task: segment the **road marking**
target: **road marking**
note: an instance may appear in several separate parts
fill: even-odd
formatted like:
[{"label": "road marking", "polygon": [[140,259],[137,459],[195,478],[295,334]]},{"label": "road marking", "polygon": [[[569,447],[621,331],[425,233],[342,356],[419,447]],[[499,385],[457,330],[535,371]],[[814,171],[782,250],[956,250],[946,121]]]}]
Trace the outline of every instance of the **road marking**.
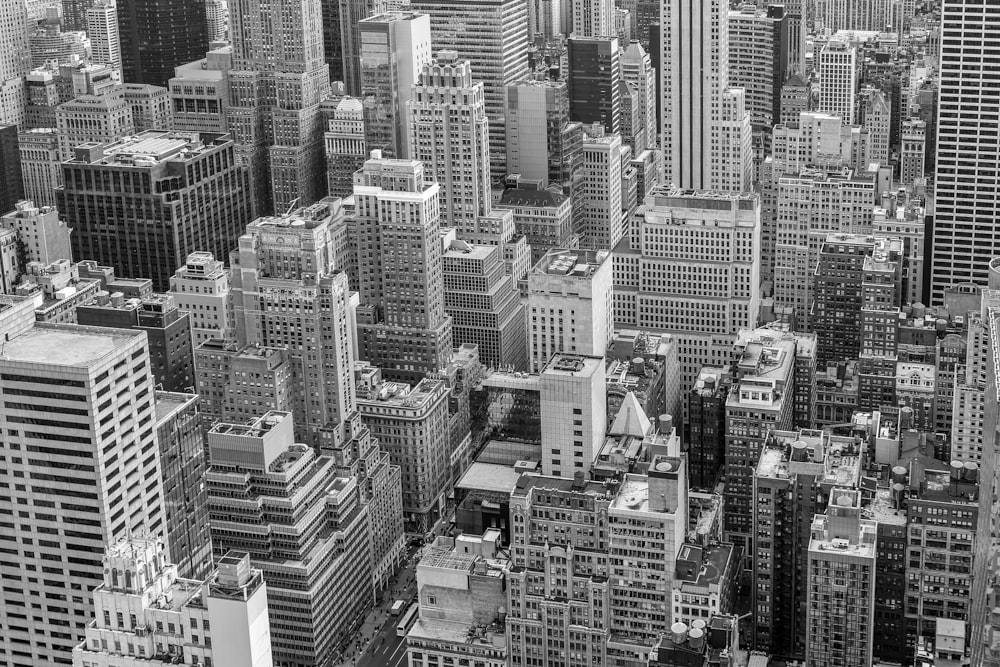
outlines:
[{"label": "road marking", "polygon": [[387,664],[391,665],[396,664],[394,662],[396,654],[399,650],[403,650],[403,659],[406,655],[405,651],[406,645],[405,637],[403,639],[400,643],[398,648],[394,651]]}]

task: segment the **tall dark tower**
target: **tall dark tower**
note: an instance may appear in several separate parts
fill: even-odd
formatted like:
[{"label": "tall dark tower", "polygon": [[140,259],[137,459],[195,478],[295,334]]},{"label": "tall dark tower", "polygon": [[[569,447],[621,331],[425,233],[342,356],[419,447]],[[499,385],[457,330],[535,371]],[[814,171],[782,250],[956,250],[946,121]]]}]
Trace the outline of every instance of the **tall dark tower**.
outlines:
[{"label": "tall dark tower", "polygon": [[123,67],[122,75],[125,82],[166,86],[168,79],[172,77],[176,66],[203,58],[208,47],[208,35],[205,3],[201,0],[130,0],[117,4]]}]

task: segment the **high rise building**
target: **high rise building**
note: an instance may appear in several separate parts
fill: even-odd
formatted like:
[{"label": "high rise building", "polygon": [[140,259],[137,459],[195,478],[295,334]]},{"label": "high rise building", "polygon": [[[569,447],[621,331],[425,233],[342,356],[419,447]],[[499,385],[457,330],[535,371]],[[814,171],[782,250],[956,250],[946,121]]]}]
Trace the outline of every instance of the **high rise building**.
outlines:
[{"label": "high rise building", "polygon": [[430,15],[433,46],[435,53],[443,50],[456,51],[460,60],[469,60],[475,79],[482,81],[489,125],[490,166],[492,182],[499,182],[506,174],[506,153],[507,113],[505,95],[505,88],[528,77],[528,4],[519,0],[411,0],[411,9]]},{"label": "high rise building", "polygon": [[564,353],[602,357],[614,333],[612,302],[612,270],[610,253],[606,250],[594,251],[553,249],[546,253],[532,269],[528,277],[528,301],[526,317],[529,322],[529,370],[539,373],[556,353]]},{"label": "high rise building", "polygon": [[232,47],[226,46],[208,52],[204,58],[175,68],[175,76],[168,81],[175,129],[186,132],[206,132],[224,134],[229,133],[227,117],[230,95],[228,73],[232,63]]},{"label": "high rise building", "polygon": [[877,527],[875,520],[863,518],[859,491],[835,487],[831,493],[826,514],[817,514],[813,520],[808,552],[808,586],[806,663],[818,667],[864,667],[872,663],[873,634],[878,631],[873,622],[875,602],[876,574],[876,559],[875,546]]},{"label": "high rise building", "polygon": [[[971,4],[954,0],[946,0],[942,5],[940,97],[937,127],[932,261],[930,293],[932,303],[941,303],[944,289],[953,284],[972,281],[984,286],[987,281],[987,267],[990,259],[1000,254],[993,228],[1000,211],[1000,196],[995,188],[987,184],[999,168],[985,156],[997,154],[994,143],[1000,139],[989,135],[983,121],[1000,110],[1000,91],[992,88],[982,88],[974,73],[987,69],[996,52],[995,40],[1000,31],[1000,26],[992,19],[990,6],[985,3]],[[974,47],[968,30],[969,26],[983,26],[982,46]],[[958,170],[976,164],[976,181],[972,183]]]},{"label": "high rise building", "polygon": [[178,566],[170,562],[162,541],[145,537],[129,536],[108,545],[103,556],[103,582],[93,590],[94,620],[87,625],[84,639],[73,651],[73,665],[80,667],[127,661],[134,665],[162,666],[175,663],[180,659],[217,667],[265,667],[272,664],[271,635],[268,618],[267,586],[259,570],[251,568],[249,556],[242,552],[230,552],[219,560],[218,567],[206,578],[181,578]]},{"label": "high rise building", "polygon": [[443,380],[425,378],[412,387],[404,383],[386,382],[358,383],[357,407],[363,421],[388,455],[393,465],[406,472],[402,475],[402,517],[404,529],[409,533],[424,534],[435,529],[437,522],[446,516],[446,500],[453,481],[449,464],[451,455],[448,414],[448,386]]},{"label": "high rise building", "polygon": [[823,46],[819,54],[818,65],[820,80],[820,94],[818,111],[840,117],[843,125],[848,126],[855,124],[855,95],[859,82],[860,72],[857,60],[858,56],[856,47],[846,40],[832,39]]},{"label": "high rise building", "polygon": [[649,55],[638,41],[631,41],[620,55],[621,80],[635,87],[639,103],[638,115],[639,119],[638,127],[642,130],[635,132],[636,139],[633,146],[633,153],[637,155],[648,149],[657,150],[658,124],[656,117],[656,72],[652,67]]},{"label": "high rise building", "polygon": [[[336,233],[343,231],[343,212],[338,199],[327,199],[284,216],[261,218],[248,225],[231,260],[231,275],[228,290],[234,335],[240,346],[277,347],[286,349],[294,366],[292,398],[298,439],[315,447],[328,439],[341,444],[348,439],[348,423],[355,411],[353,380],[354,347],[349,312],[349,296],[346,274],[333,261],[339,240]],[[204,379],[199,368],[199,387]]]},{"label": "high rise building", "polygon": [[533,41],[539,35],[543,36],[546,41],[550,41],[557,36],[563,34],[562,12],[563,0],[531,0],[528,4],[528,31],[529,41]]},{"label": "high rise building", "polygon": [[835,0],[816,0],[815,5],[815,21],[822,25],[822,29],[829,33],[835,33],[843,30],[884,32],[892,26],[893,2],[889,0],[858,0],[854,2],[839,2]]},{"label": "high rise building", "polygon": [[365,131],[366,143],[369,150],[380,150],[386,158],[410,158],[409,103],[414,93],[413,86],[418,83],[425,65],[431,62],[431,20],[429,16],[415,12],[389,12],[361,20],[359,24],[361,45],[360,76],[360,92],[365,110]]},{"label": "high rise building", "polygon": [[522,371],[528,367],[525,338],[525,309],[517,289],[507,275],[500,246],[470,243],[450,236],[445,237],[446,246],[443,258],[443,271],[445,310],[452,318],[452,334],[455,345],[472,344],[477,345],[480,361],[488,367],[512,367]]},{"label": "high rise building", "polygon": [[419,81],[412,88],[412,99],[408,104],[410,157],[423,163],[427,178],[437,182],[440,187],[441,226],[455,227],[461,237],[479,232],[479,219],[493,211],[489,164],[488,125],[482,83],[475,80],[469,61],[460,61],[455,51],[439,51],[436,59],[422,66]]},{"label": "high rise building", "polygon": [[489,528],[481,535],[463,534],[456,537],[437,537],[427,549],[416,568],[417,600],[419,616],[406,636],[407,658],[411,667],[427,667],[434,664],[462,664],[463,659],[482,667],[505,667],[507,663],[503,627],[499,617],[507,603],[506,578],[511,563],[502,550],[501,531]]},{"label": "high rise building", "polygon": [[[236,549],[248,552],[253,566],[261,570],[268,587],[270,627],[280,629],[271,636],[275,663],[302,666],[323,664],[353,638],[353,631],[373,603],[372,560],[369,550],[369,517],[363,505],[363,482],[356,476],[343,474],[336,457],[295,442],[292,415],[272,410],[245,424],[218,423],[207,433],[211,464],[207,477],[213,548],[217,556]],[[233,512],[233,501],[260,507],[263,513]],[[401,515],[395,532],[402,537]],[[235,488],[242,500],[233,499]],[[280,542],[272,538],[280,533]]]},{"label": "high rise building", "polygon": [[900,171],[899,182],[904,186],[911,186],[919,179],[925,178],[925,158],[927,142],[927,132],[926,123],[918,118],[910,118],[903,121],[901,129],[900,162]]},{"label": "high rise building", "polygon": [[72,259],[70,239],[71,231],[60,217],[58,211],[50,207],[36,208],[31,200],[22,200],[16,203],[14,210],[0,218],[0,227],[15,231],[23,247],[23,259],[24,263],[39,262],[46,265],[61,259]]},{"label": "high rise building", "polygon": [[415,382],[447,365],[452,351],[452,322],[444,307],[443,266],[443,248],[440,235],[439,185],[426,180],[422,162],[384,159],[375,152],[355,177],[354,195],[357,213],[360,282],[362,307],[358,309],[358,336],[359,356],[382,369],[387,380]]},{"label": "high rise building", "polygon": [[363,102],[359,98],[345,97],[336,102],[335,108],[328,113],[327,129],[324,133],[327,175],[327,191],[330,196],[345,198],[351,194],[353,189],[353,174],[361,168],[368,155],[366,144]]},{"label": "high rise building", "polygon": [[636,214],[629,235],[614,250],[614,319],[617,326],[671,333],[678,342],[681,365],[681,392],[689,392],[703,366],[723,367],[729,364],[736,332],[756,326],[760,300],[760,199],[754,195],[728,195],[663,188],[647,198],[641,218]]},{"label": "high rise building", "polygon": [[[31,515],[31,522],[12,522],[2,531],[7,547],[0,565],[4,580],[11,583],[0,592],[0,620],[4,628],[0,646],[16,662],[31,664],[67,664],[87,620],[93,618],[95,608],[85,592],[103,582],[103,565],[96,555],[120,538],[146,531],[153,536],[167,537],[157,436],[152,426],[155,419],[155,395],[145,336],[142,332],[69,325],[38,324],[6,342],[0,365],[1,390],[8,405],[0,416],[6,436],[0,447],[7,463],[0,479],[5,480],[5,501]],[[120,400],[113,400],[118,386],[128,387]],[[129,483],[125,480],[147,480],[142,483]]]},{"label": "high rise building", "polygon": [[179,574],[193,577],[205,577],[211,571],[213,561],[208,516],[207,495],[204,480],[208,465],[203,426],[199,409],[200,400],[198,394],[157,391],[155,399],[156,429],[159,443],[167,543],[171,545]]},{"label": "high rise building", "polygon": [[25,78],[30,68],[30,53],[28,39],[28,24],[25,3],[17,0],[7,0],[0,11],[0,55],[0,94],[0,124],[21,125],[24,120],[24,110],[26,99],[26,87]]},{"label": "high rise building", "polygon": [[620,134],[604,134],[599,126],[594,136],[585,135],[580,168],[582,173],[582,193],[578,202],[584,209],[582,216],[582,245],[594,251],[615,248],[626,232],[625,218],[627,214],[623,202],[623,166],[622,153],[624,149]]},{"label": "high rise building", "polygon": [[743,192],[752,190],[752,163],[750,117],[745,104],[745,94],[741,89],[729,88],[729,58],[728,3],[721,0],[698,2],[691,0],[664,0],[661,4],[661,55],[659,62],[662,109],[661,145],[664,151],[665,182],[683,189]]},{"label": "high rise building", "polygon": [[31,129],[18,133],[18,143],[21,169],[24,188],[24,198],[34,202],[39,206],[54,206],[56,202],[56,189],[62,182],[62,171],[59,148],[59,132],[54,128],[45,127]]},{"label": "high rise building", "polygon": [[227,0],[206,0],[205,4],[205,8],[207,24],[207,38],[209,43],[225,41],[228,39],[229,11]]},{"label": "high rise building", "polygon": [[856,100],[855,122],[867,129],[869,134],[869,160],[883,166],[888,166],[890,162],[890,133],[892,125],[891,101],[885,92],[871,86],[865,86],[857,93]]},{"label": "high rise building", "polygon": [[5,213],[13,209],[18,202],[24,198],[24,184],[22,176],[22,167],[20,159],[19,136],[17,125],[0,125],[0,211]]},{"label": "high rise building", "polygon": [[[336,2],[326,1],[322,2],[322,13],[325,56],[330,67],[330,75],[333,80],[342,79],[344,81],[347,94],[357,97],[361,95],[361,42],[359,22],[363,19],[383,14],[391,9],[387,0],[337,0]],[[339,60],[342,70],[335,68]]]},{"label": "high rise building", "polygon": [[616,3],[612,0],[571,0],[572,4],[571,12],[572,24],[568,31],[571,37],[582,38],[608,37],[616,35]]},{"label": "high rise building", "polygon": [[123,64],[117,11],[115,3],[109,0],[100,0],[86,10],[87,35],[91,43],[91,61],[97,63],[108,65],[117,70],[121,71]]},{"label": "high rise building", "polygon": [[570,118],[586,125],[600,123],[609,134],[619,133],[621,124],[621,68],[619,60],[619,43],[617,37],[570,37],[568,41],[567,63],[568,71],[566,76]]},{"label": "high rise building", "polygon": [[776,303],[794,308],[796,326],[805,331],[811,327],[813,290],[812,277],[815,272],[821,246],[830,233],[856,234],[869,235],[877,187],[876,179],[869,173],[857,173],[845,168],[837,171],[827,172],[817,169],[804,169],[796,175],[786,175],[778,179],[777,196],[777,218],[774,279],[774,298]]},{"label": "high rise building", "polygon": [[788,29],[784,5],[770,5],[765,9],[758,9],[752,6],[744,6],[728,13],[728,33],[730,85],[744,89],[746,110],[750,115],[751,125],[755,133],[768,133],[773,126],[779,122],[781,107],[781,90],[788,77],[789,69],[787,42],[788,38]]},{"label": "high rise building", "polygon": [[78,96],[58,106],[55,111],[56,127],[59,133],[60,161],[64,162],[73,159],[76,147],[86,144],[109,144],[133,135],[135,131],[131,105],[125,98],[122,90],[119,88],[106,94],[94,95],[88,94]]},{"label": "high rise building", "polygon": [[[524,178],[559,187],[564,194],[570,194],[577,190],[573,185],[582,148],[582,124],[570,122],[570,110],[566,82],[543,79],[528,79],[507,86],[507,129],[506,164],[508,174],[519,174]],[[543,252],[554,245],[532,249]]]},{"label": "high rise building", "polygon": [[133,83],[145,83],[164,87],[177,66],[200,58],[208,48],[207,25],[204,0],[137,0],[126,3],[116,3],[124,80]]},{"label": "high rise building", "polygon": [[139,84],[125,83],[121,89],[124,98],[131,108],[135,134],[148,130],[173,130],[173,124],[172,102],[167,88],[146,84]]},{"label": "high rise building", "polygon": [[802,660],[806,654],[808,554],[811,526],[817,511],[825,509],[827,499],[835,487],[857,489],[861,478],[861,452],[853,436],[834,436],[819,430],[802,429],[795,431],[774,430],[767,436],[754,472],[753,505],[757,510],[753,518],[753,531],[757,542],[753,557],[756,585],[754,590],[753,647],[777,657]]},{"label": "high rise building", "polygon": [[87,57],[86,33],[79,31],[63,31],[58,20],[41,20],[29,31],[29,46],[31,54],[31,67],[41,67],[47,62],[53,62],[61,63],[73,60],[80,61]]},{"label": "high rise building", "polygon": [[179,310],[188,314],[190,321],[192,344],[196,348],[207,340],[215,338],[229,339],[233,334],[233,324],[229,301],[229,272],[225,269],[222,261],[216,260],[210,252],[197,251],[188,255],[183,266],[180,266],[170,280],[170,292]]},{"label": "high rise building", "polygon": [[[320,0],[283,0],[272,2],[252,1],[234,3],[231,8],[232,66],[230,72],[229,129],[237,146],[237,157],[250,171],[251,193],[257,214],[284,213],[295,205],[309,205],[325,196],[323,130],[320,103],[329,89],[329,72],[323,56]],[[177,60],[176,65],[189,62],[199,56]],[[195,2],[201,12],[204,26],[204,4]]]},{"label": "high rise building", "polygon": [[542,458],[541,473],[560,477],[587,473],[600,452],[609,424],[606,395],[605,363],[603,357],[564,353],[555,353],[539,372]]},{"label": "high rise building", "polygon": [[512,211],[516,231],[526,238],[531,248],[531,261],[534,266],[550,248],[573,247],[572,207],[570,198],[547,189],[518,188],[505,188],[496,208],[508,209]]},{"label": "high rise building", "polygon": [[[156,290],[168,290],[170,277],[192,251],[205,250],[224,258],[236,245],[237,238],[252,217],[247,171],[237,164],[233,142],[227,137],[207,137],[205,143],[195,135],[149,131],[109,145],[90,144],[78,148],[74,158],[63,165],[64,185],[56,191],[59,208],[71,228],[74,254],[114,267],[119,275],[150,277]],[[145,210],[144,225],[135,225],[134,206]]]}]

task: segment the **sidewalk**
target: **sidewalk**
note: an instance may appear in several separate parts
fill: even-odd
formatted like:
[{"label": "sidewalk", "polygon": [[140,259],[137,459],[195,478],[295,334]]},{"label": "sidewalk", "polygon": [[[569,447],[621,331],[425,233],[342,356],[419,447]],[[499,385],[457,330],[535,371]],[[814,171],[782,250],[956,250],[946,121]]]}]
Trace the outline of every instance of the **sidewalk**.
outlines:
[{"label": "sidewalk", "polygon": [[403,580],[390,579],[390,585],[383,594],[383,602],[368,612],[364,621],[355,633],[354,639],[348,647],[342,660],[334,663],[334,667],[353,667],[378,638],[388,620],[393,636],[395,632],[395,617],[390,617],[389,610],[396,599],[402,598],[408,594],[406,589],[416,580],[412,569],[405,568],[399,571]]}]

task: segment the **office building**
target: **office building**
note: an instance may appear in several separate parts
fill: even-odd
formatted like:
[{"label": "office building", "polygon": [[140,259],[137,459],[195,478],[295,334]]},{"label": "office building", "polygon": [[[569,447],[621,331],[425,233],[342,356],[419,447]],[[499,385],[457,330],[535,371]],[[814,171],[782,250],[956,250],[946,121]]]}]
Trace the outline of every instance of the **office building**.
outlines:
[{"label": "office building", "polygon": [[177,66],[200,58],[208,48],[207,26],[204,1],[196,0],[138,0],[117,5],[118,28],[121,50],[123,80],[130,82],[165,86]]},{"label": "office building", "polygon": [[135,131],[131,105],[124,97],[123,92],[119,89],[99,95],[80,95],[59,105],[55,111],[56,127],[59,133],[60,161],[64,162],[73,159],[75,148],[85,144],[110,144],[133,135]]},{"label": "office building", "polygon": [[16,0],[10,0],[4,3],[0,16],[0,51],[3,55],[0,59],[0,124],[20,126],[24,121],[26,95],[25,78],[30,69],[30,55],[25,4]]},{"label": "office building", "polygon": [[[361,93],[361,42],[359,22],[363,19],[383,14],[390,10],[390,3],[385,0],[345,0],[337,3],[322,3],[321,7],[323,26],[325,56],[330,67],[331,80],[343,79],[347,94],[358,97]],[[336,68],[339,61],[341,69]]]},{"label": "office building", "polygon": [[859,491],[836,488],[831,493],[826,514],[817,514],[813,520],[808,550],[808,585],[806,662],[811,666],[824,667],[838,665],[845,667],[866,667],[872,663],[873,634],[878,631],[873,622],[875,601],[876,565],[875,545],[877,529],[876,521],[862,517]]},{"label": "office building", "polygon": [[570,119],[588,125],[600,123],[608,134],[619,133],[621,128],[621,70],[618,37],[569,37],[567,55],[568,71],[566,75]]},{"label": "office building", "polygon": [[454,537],[439,536],[428,547],[416,568],[418,617],[406,636],[407,660],[412,667],[429,667],[436,664],[462,664],[463,660],[485,667],[506,667],[506,640],[500,615],[507,604],[506,579],[511,562],[501,550],[502,544],[500,530],[488,529],[480,535],[464,534]]},{"label": "office building", "polygon": [[861,477],[861,450],[853,437],[837,436],[818,430],[802,429],[795,431],[774,430],[767,436],[754,472],[753,502],[758,511],[753,518],[753,530],[757,543],[752,556],[757,584],[754,591],[753,648],[788,659],[802,659],[806,653],[808,552],[811,526],[815,515],[826,507],[826,500],[835,488],[858,488]]},{"label": "office building", "polygon": [[[255,1],[231,4],[232,69],[228,72],[230,84],[228,126],[237,147],[237,159],[250,170],[250,190],[257,215],[282,214],[294,206],[309,205],[325,196],[323,130],[320,103],[329,89],[329,72],[323,57],[323,38],[319,2],[304,0],[283,0],[276,2]],[[197,55],[179,60],[174,65],[191,62],[205,52],[204,46]],[[204,3],[199,1],[198,6],[204,26]]]},{"label": "office building", "polygon": [[226,46],[208,52],[204,58],[175,67],[175,76],[168,81],[175,130],[187,132],[200,132],[224,134],[229,133],[227,117],[230,97],[228,73],[232,63],[232,47]]},{"label": "office building", "polygon": [[780,115],[774,120],[783,124],[787,124],[798,120],[801,113],[810,111],[811,85],[797,73],[792,75],[781,85],[780,98]]},{"label": "office building", "polygon": [[[237,238],[251,219],[251,204],[247,171],[237,164],[233,141],[225,136],[200,138],[190,134],[149,131],[109,145],[91,144],[79,147],[73,159],[63,164],[63,186],[57,189],[58,207],[72,230],[73,256],[88,258],[113,267],[119,275],[151,278],[155,290],[168,290],[170,278],[191,252],[202,249],[224,258],[236,245]],[[133,212],[138,205],[147,212],[145,225],[136,226]],[[92,183],[101,183],[101,188],[92,188]]]},{"label": "office building", "polygon": [[606,395],[605,365],[602,357],[557,352],[540,371],[540,414],[541,418],[542,474],[567,477],[588,472],[600,452],[609,423]]},{"label": "office building", "polygon": [[214,42],[223,42],[228,40],[229,11],[227,0],[206,0],[205,5],[207,28],[207,37],[210,44]]},{"label": "office building", "polygon": [[567,32],[571,37],[584,38],[606,37],[616,35],[616,4],[610,0],[572,0],[570,14],[572,18],[572,24],[568,27]]},{"label": "office building", "polygon": [[32,67],[39,67],[50,61],[59,63],[74,60],[84,60],[87,56],[86,33],[79,31],[63,31],[58,20],[41,20],[30,29],[28,41],[30,50]]},{"label": "office building", "polygon": [[504,189],[496,208],[512,210],[515,232],[525,237],[531,249],[531,263],[535,266],[550,248],[562,248],[571,247],[574,238],[572,216],[572,203],[570,197],[549,190],[517,187]]},{"label": "office building", "polygon": [[[987,267],[990,260],[1000,254],[992,230],[1000,205],[996,189],[987,184],[997,168],[985,157],[996,153],[993,137],[985,133],[984,118],[989,117],[1000,104],[1000,91],[982,88],[973,73],[987,69],[996,49],[994,42],[1000,28],[991,17],[991,7],[984,3],[974,5],[950,0],[942,4],[939,120],[937,124],[933,237],[931,276],[931,303],[941,303],[945,289],[955,283],[972,282],[985,286],[987,280]],[[983,26],[982,46],[968,51],[972,38],[967,30],[972,26]],[[959,169],[976,163],[977,174],[975,183],[968,182]]]},{"label": "office building", "polygon": [[890,135],[893,125],[890,96],[881,90],[870,86],[864,86],[857,94],[855,104],[855,122],[867,130],[869,137],[868,160],[885,167],[890,164],[890,147],[891,139]]},{"label": "office building", "polygon": [[108,0],[103,0],[86,9],[87,36],[90,40],[91,46],[91,62],[108,65],[114,69],[121,71],[123,65],[117,12],[115,4]]},{"label": "office building", "polygon": [[469,60],[475,80],[482,81],[489,127],[491,181],[498,182],[506,175],[506,151],[507,117],[505,88],[528,77],[528,5],[518,0],[415,0],[410,3],[411,9],[430,15],[433,49],[435,53],[445,50],[457,52],[459,60]]},{"label": "office building", "polygon": [[528,277],[528,300],[527,311],[529,346],[529,370],[539,372],[556,353],[603,356],[614,331],[612,301],[612,275],[611,256],[608,251],[566,250],[554,249],[545,254],[532,269]]},{"label": "office building", "polygon": [[35,317],[37,322],[60,323],[76,323],[76,306],[89,303],[94,300],[101,286],[100,279],[81,277],[80,266],[67,259],[62,259],[46,265],[37,262],[33,262],[24,267],[22,281],[14,288],[14,294],[25,297],[31,297],[35,304]]},{"label": "office building", "polygon": [[425,378],[412,387],[404,383],[389,382],[367,383],[359,382],[357,386],[357,408],[363,421],[388,455],[393,466],[398,466],[402,472],[402,521],[406,533],[422,535],[434,530],[437,522],[446,516],[446,500],[453,481],[451,474],[448,411],[448,387],[444,381]]},{"label": "office building", "polygon": [[270,628],[267,613],[268,599],[267,586],[260,571],[251,568],[248,554],[232,551],[219,560],[218,567],[206,577],[183,578],[177,565],[170,562],[162,541],[142,536],[128,536],[108,545],[103,556],[104,571],[103,582],[92,591],[95,618],[87,625],[84,639],[73,651],[73,666],[122,664],[159,666],[186,662],[223,667],[265,667],[272,664]]},{"label": "office building", "polygon": [[658,123],[656,119],[656,73],[652,67],[649,55],[638,41],[632,41],[624,49],[620,57],[621,71],[621,79],[635,88],[639,103],[638,113],[639,119],[637,130],[634,134],[636,138],[632,147],[634,155],[639,155],[645,150],[656,150],[658,146]]},{"label": "office building", "polygon": [[[5,342],[0,371],[6,407],[0,416],[6,435],[1,446],[7,464],[1,476],[7,486],[7,501],[33,516],[31,523],[10,523],[2,533],[7,546],[0,567],[5,581],[11,583],[0,594],[0,620],[5,628],[0,643],[8,657],[27,664],[68,664],[86,622],[94,616],[93,602],[85,593],[103,581],[103,564],[95,556],[120,538],[146,531],[154,537],[167,537],[157,436],[153,428],[155,396],[145,337],[141,332],[69,325],[38,324]],[[117,386],[128,386],[122,400],[109,400]],[[144,484],[123,482],[134,479],[147,480]],[[27,620],[33,609],[37,620]]]},{"label": "office building", "polygon": [[[643,662],[672,620],[672,574],[687,531],[688,500],[685,465],[675,434],[657,436],[648,443],[652,456],[647,474],[626,474],[621,483],[610,487],[585,479],[583,473],[570,478],[526,474],[519,479],[510,499],[512,533],[507,630],[509,656],[514,664],[525,664],[534,651],[565,651],[574,656],[570,663],[623,665]],[[534,614],[535,604],[548,610],[545,614]],[[645,591],[642,600],[635,598],[637,587]],[[596,518],[607,514],[606,524]]]},{"label": "office building", "polygon": [[10,125],[0,126],[0,211],[5,213],[12,210],[18,202],[24,198],[24,187],[20,157],[18,126]]},{"label": "office building", "polygon": [[77,322],[82,325],[139,330],[147,333],[151,367],[156,384],[165,391],[192,391],[195,383],[192,344],[189,315],[179,311],[171,295],[151,294],[142,298],[124,299],[120,292],[113,295],[99,292],[92,304],[82,304],[76,308]]},{"label": "office building", "polygon": [[[729,86],[729,58],[728,3],[718,0],[696,3],[691,0],[664,0],[661,6],[661,54],[658,60],[662,106],[661,146],[664,154],[665,183],[684,189],[746,192],[752,190],[752,162],[750,116],[746,108],[744,91]],[[692,30],[691,25],[700,25],[700,29]]]},{"label": "office building", "polygon": [[[211,464],[206,479],[214,554],[222,555],[232,550],[244,550],[267,582],[273,658],[276,663],[301,666],[324,664],[326,657],[345,647],[373,602],[367,514],[362,503],[362,483],[357,476],[341,476],[336,458],[294,441],[292,415],[272,410],[245,424],[218,423],[207,433]],[[262,517],[256,513],[233,512],[234,504],[249,503],[265,512]],[[280,543],[272,540],[279,533]]]},{"label": "office building", "polygon": [[580,195],[575,205],[582,206],[581,244],[591,250],[613,249],[624,236],[626,211],[623,202],[623,163],[622,154],[625,149],[620,134],[603,134],[603,128],[596,127],[595,135],[585,134],[580,169],[582,173]]},{"label": "office building", "polygon": [[527,368],[524,309],[519,292],[506,274],[500,246],[474,244],[455,238],[450,234],[445,237],[446,248],[443,255],[444,309],[452,319],[452,333],[454,345],[473,344],[477,346],[480,361],[487,367],[511,367],[522,370]]},{"label": "office building", "polygon": [[359,24],[361,45],[360,95],[365,108],[365,137],[368,150],[380,150],[386,158],[410,158],[410,143],[409,103],[414,94],[413,86],[418,83],[425,65],[431,63],[431,20],[429,16],[415,12],[390,12],[361,20]]},{"label": "office building", "polygon": [[474,74],[468,61],[460,61],[455,51],[440,51],[436,58],[422,67],[419,80],[412,88],[412,98],[408,104],[410,159],[422,161],[428,179],[437,182],[440,187],[439,204],[441,212],[441,226],[456,227],[460,237],[479,232],[479,218],[491,214],[492,208],[487,119],[482,83],[473,80]]},{"label": "office building", "polygon": [[693,386],[685,396],[684,414],[687,433],[685,440],[689,466],[690,485],[692,489],[710,490],[715,488],[724,469],[725,453],[725,405],[731,386],[731,375],[725,368],[706,366],[701,369]]},{"label": "office building", "polygon": [[146,84],[125,83],[121,90],[126,101],[131,108],[135,134],[147,130],[169,130],[173,129],[172,103],[167,88]]},{"label": "office building", "polygon": [[918,118],[910,118],[903,121],[901,129],[900,162],[900,169],[899,182],[904,186],[911,186],[919,179],[925,178],[925,158],[927,143],[927,128],[926,123]]},{"label": "office building", "polygon": [[422,162],[384,159],[376,151],[355,177],[354,195],[357,215],[359,259],[361,306],[358,310],[358,341],[359,357],[382,369],[387,380],[416,383],[425,376],[447,366],[452,352],[452,322],[444,307],[443,250],[440,234],[438,197],[440,186],[426,179]]},{"label": "office building", "polygon": [[797,329],[808,330],[812,325],[811,305],[813,300],[811,275],[815,272],[821,247],[830,233],[869,235],[878,184],[871,172],[861,173],[844,168],[834,171],[825,171],[818,169],[804,169],[797,174],[779,177],[777,184],[774,286],[775,303],[793,308]]},{"label": "office building", "polygon": [[354,173],[361,168],[368,155],[365,134],[364,106],[360,98],[344,97],[337,101],[335,106],[328,114],[327,128],[324,133],[327,180],[327,192],[329,196],[345,198],[352,194]]},{"label": "office building", "polygon": [[818,111],[840,117],[842,124],[848,126],[855,125],[855,96],[858,86],[860,74],[857,60],[858,54],[856,47],[845,40],[834,39],[826,43],[819,52],[818,65],[820,80],[820,93]]},{"label": "office building", "polygon": [[227,339],[233,336],[233,323],[229,305],[229,272],[225,269],[222,261],[218,260],[209,252],[197,251],[188,255],[183,266],[180,266],[170,280],[170,294],[176,304],[179,311],[187,313],[190,319],[192,343],[195,348],[207,340],[215,338]]},{"label": "office building", "polygon": [[[847,3],[834,0],[818,0],[815,4],[815,21],[822,25],[822,29],[829,33],[835,33],[839,31],[868,31],[881,32],[888,31],[893,24],[892,18],[894,10],[892,0],[859,0],[855,2]],[[897,30],[901,32],[901,27],[895,26]]]},{"label": "office building", "polygon": [[564,194],[574,194],[578,189],[575,184],[582,147],[582,124],[570,122],[570,109],[566,82],[543,79],[527,79],[507,86],[507,126],[506,165],[508,174],[518,174],[525,179],[556,187]]},{"label": "office building", "polygon": [[24,189],[23,197],[42,207],[55,205],[56,201],[55,188],[62,184],[62,170],[59,149],[59,132],[54,128],[47,127],[30,129],[18,134],[19,161]]},{"label": "office building", "polygon": [[167,542],[176,555],[172,557],[180,574],[196,578],[207,576],[213,564],[209,527],[207,500],[204,478],[208,465],[204,442],[204,431],[199,408],[200,400],[198,394],[157,391],[155,399],[156,429],[159,443]]},{"label": "office building", "polygon": [[0,217],[0,227],[14,231],[23,247],[23,263],[38,262],[47,265],[60,259],[72,259],[70,240],[71,231],[55,209],[48,207],[37,208],[29,199],[16,202],[15,210]]},{"label": "office building", "polygon": [[647,197],[641,218],[636,214],[627,240],[623,239],[614,250],[614,319],[617,326],[672,334],[678,343],[681,366],[681,392],[689,392],[703,366],[728,366],[737,330],[755,327],[760,303],[759,255],[760,251],[760,199],[754,195],[734,195],[676,190],[664,188]]},{"label": "office building", "polygon": [[[292,398],[298,439],[315,447],[329,439],[339,444],[349,440],[348,423],[355,411],[353,381],[354,351],[346,274],[333,262],[339,239],[336,235],[343,225],[343,212],[338,199],[327,199],[284,216],[259,218],[247,226],[245,234],[239,238],[239,248],[231,255],[227,305],[231,310],[233,334],[239,346],[278,348],[286,350],[294,367]],[[199,367],[199,387],[205,380]],[[218,290],[220,295],[227,290],[220,284]]]},{"label": "office building", "polygon": [[788,60],[788,23],[783,5],[769,5],[765,10],[747,6],[729,12],[728,19],[729,69],[729,82],[731,86],[744,89],[746,110],[750,115],[751,127],[755,133],[769,133],[771,128],[780,121],[782,88],[789,76],[792,64]]}]

